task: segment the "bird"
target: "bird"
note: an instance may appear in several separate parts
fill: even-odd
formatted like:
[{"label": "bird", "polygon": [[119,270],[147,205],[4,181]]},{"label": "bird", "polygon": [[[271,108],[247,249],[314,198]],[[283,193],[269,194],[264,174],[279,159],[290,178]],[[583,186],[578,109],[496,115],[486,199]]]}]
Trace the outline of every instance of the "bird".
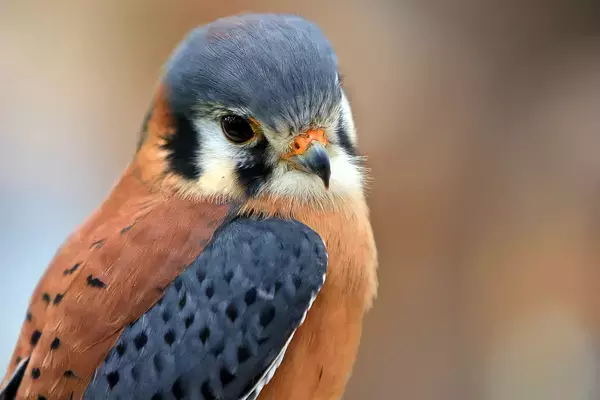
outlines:
[{"label": "bird", "polygon": [[365,156],[358,149],[358,134],[337,55],[330,40],[315,22],[296,14],[244,13],[221,17],[193,28],[177,43],[161,70],[139,132],[135,153],[97,208],[67,237],[49,263],[31,295],[16,345],[0,390],[0,399],[72,399],[333,400],[342,398],[357,358],[365,318],[377,295],[377,251],[366,194],[370,178]]}]

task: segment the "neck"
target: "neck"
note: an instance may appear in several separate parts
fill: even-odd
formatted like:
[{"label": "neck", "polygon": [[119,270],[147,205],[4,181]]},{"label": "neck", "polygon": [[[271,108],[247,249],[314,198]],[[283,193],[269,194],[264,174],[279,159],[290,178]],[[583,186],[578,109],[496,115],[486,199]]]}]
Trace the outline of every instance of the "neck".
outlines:
[{"label": "neck", "polygon": [[357,214],[362,214],[368,217],[368,209],[366,202],[362,193],[356,193],[345,196],[333,197],[326,201],[319,199],[312,199],[300,200],[289,198],[277,198],[265,196],[246,200],[242,204],[239,214],[266,217],[280,216],[278,217],[303,220],[303,217],[309,214],[324,217],[334,214],[341,215],[351,218]]}]

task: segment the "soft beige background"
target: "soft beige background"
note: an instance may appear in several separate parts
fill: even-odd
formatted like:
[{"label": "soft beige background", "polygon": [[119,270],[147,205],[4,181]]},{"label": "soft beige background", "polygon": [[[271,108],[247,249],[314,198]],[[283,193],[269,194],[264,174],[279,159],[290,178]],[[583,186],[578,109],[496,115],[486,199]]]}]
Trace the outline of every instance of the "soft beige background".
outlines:
[{"label": "soft beige background", "polygon": [[380,254],[380,295],[367,320],[362,349],[346,399],[393,399],[590,400],[600,398],[598,356],[600,333],[600,66],[600,7],[593,1],[508,0],[400,1],[162,1],[154,0],[56,1],[2,0],[0,8],[0,370],[6,365],[23,318],[29,295],[43,269],[64,237],[101,201],[134,152],[137,134],[162,62],[188,29],[222,15],[244,11],[289,11],[317,20],[337,47],[362,138],[362,149],[369,155],[374,180],[369,195]]}]

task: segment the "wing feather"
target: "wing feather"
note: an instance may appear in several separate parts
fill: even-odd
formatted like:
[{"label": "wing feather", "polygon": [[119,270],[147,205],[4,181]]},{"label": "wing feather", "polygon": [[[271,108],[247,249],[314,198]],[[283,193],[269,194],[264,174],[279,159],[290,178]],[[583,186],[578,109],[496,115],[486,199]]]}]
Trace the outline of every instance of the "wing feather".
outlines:
[{"label": "wing feather", "polygon": [[284,358],[286,350],[324,283],[327,264],[327,255],[323,241],[315,232],[301,223],[274,218],[258,220],[239,218],[219,228],[203,252],[167,289],[159,302],[125,330],[103,364],[98,368],[84,398],[125,398],[133,392],[140,398],[182,398],[240,400],[255,399],[274,374]]}]

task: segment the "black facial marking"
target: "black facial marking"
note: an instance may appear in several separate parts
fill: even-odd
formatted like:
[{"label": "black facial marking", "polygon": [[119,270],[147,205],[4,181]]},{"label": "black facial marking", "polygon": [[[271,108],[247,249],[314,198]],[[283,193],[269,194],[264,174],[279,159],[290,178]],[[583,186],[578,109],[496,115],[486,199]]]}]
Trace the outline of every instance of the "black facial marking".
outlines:
[{"label": "black facial marking", "polygon": [[39,396],[38,394],[37,400],[47,400],[47,396],[46,398],[45,396],[40,394]]},{"label": "black facial marking", "polygon": [[22,357],[18,356],[17,356],[15,360],[15,364],[17,364],[17,365],[22,361]]},{"label": "black facial marking", "polygon": [[31,373],[31,377],[34,379],[38,379],[41,375],[41,372],[39,368],[33,368]]},{"label": "black facial marking", "polygon": [[99,288],[105,288],[106,286],[106,284],[104,282],[97,278],[95,278],[91,275],[90,274],[87,278],[87,284],[92,287]]},{"label": "black facial marking", "polygon": [[43,301],[47,303],[48,304],[50,303],[50,299],[51,299],[49,294],[48,293],[44,293],[42,297]]},{"label": "black facial marking", "polygon": [[72,274],[79,268],[80,264],[81,263],[77,263],[73,265],[73,267],[66,269],[63,273],[64,275],[68,275]]},{"label": "black facial marking", "polygon": [[266,161],[267,140],[262,140],[255,145],[255,146],[248,150],[246,159],[239,162],[236,167],[236,171],[239,183],[244,187],[247,195],[250,196],[255,196],[272,173],[272,166],[268,165]]},{"label": "black facial marking", "polygon": [[194,128],[191,120],[181,113],[175,113],[173,120],[175,132],[171,135],[165,138],[165,143],[162,148],[168,151],[167,161],[169,165],[170,170],[190,180],[197,179],[201,172],[196,162],[196,156],[198,153],[200,146],[197,133]]},{"label": "black facial marking", "polygon": [[339,144],[342,148],[349,156],[354,157],[357,155],[356,149],[353,145],[348,134],[344,125],[344,121],[340,120],[337,129],[337,135]]},{"label": "black facial marking", "polygon": [[42,334],[43,333],[38,330],[35,330],[32,334],[30,341],[31,345],[33,346],[37,345],[38,342]]}]

